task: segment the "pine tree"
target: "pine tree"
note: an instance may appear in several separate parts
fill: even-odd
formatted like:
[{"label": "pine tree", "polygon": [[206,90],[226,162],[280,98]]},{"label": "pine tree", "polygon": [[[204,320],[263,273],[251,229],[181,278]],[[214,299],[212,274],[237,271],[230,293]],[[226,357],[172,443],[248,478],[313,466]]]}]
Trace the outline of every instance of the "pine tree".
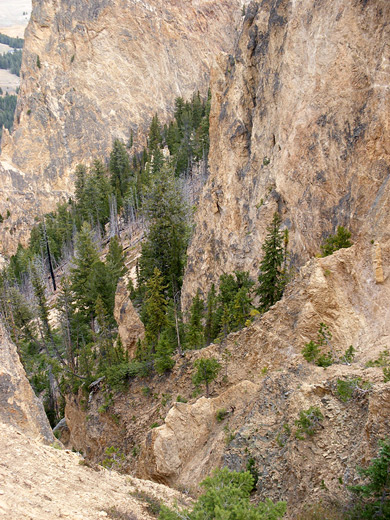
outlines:
[{"label": "pine tree", "polygon": [[260,273],[258,278],[259,286],[256,292],[260,298],[260,310],[265,312],[281,298],[286,284],[286,273],[283,267],[285,255],[284,246],[284,233],[280,230],[281,218],[279,214],[275,212],[271,223],[267,228],[268,234],[262,247],[264,255],[260,265]]},{"label": "pine tree", "polygon": [[76,238],[76,246],[74,266],[71,270],[71,289],[74,294],[75,300],[80,311],[89,319],[93,317],[95,312],[95,299],[96,293],[90,282],[91,272],[99,261],[99,256],[96,248],[93,242],[92,237],[91,228],[89,224],[85,222],[82,227]]},{"label": "pine tree", "polygon": [[186,336],[186,348],[191,349],[199,349],[203,347],[205,342],[204,337],[204,330],[202,322],[204,309],[204,303],[200,296],[200,292],[198,289],[196,296],[193,298],[192,303],[190,310],[190,316]]},{"label": "pine tree", "polygon": [[122,246],[116,234],[110,241],[108,253],[106,259],[106,265],[108,269],[113,281],[113,285],[116,287],[119,280],[127,271],[125,264],[125,257]]},{"label": "pine tree", "polygon": [[168,338],[165,334],[162,334],[157,344],[156,348],[156,352],[154,356],[154,366],[157,373],[162,374],[171,370],[175,364],[174,360],[171,356],[174,350]]},{"label": "pine tree", "polygon": [[128,188],[131,170],[129,157],[124,145],[120,140],[116,139],[113,144],[113,148],[110,155],[109,169],[111,173],[111,184],[118,203],[118,208],[122,207],[122,200]]},{"label": "pine tree", "polygon": [[215,286],[213,283],[208,294],[207,301],[207,309],[205,325],[205,341],[207,346],[217,337],[219,329],[218,322],[218,318],[216,312],[216,306],[217,298],[216,293]]},{"label": "pine tree", "polygon": [[206,387],[206,397],[209,397],[209,384],[215,380],[220,370],[221,366],[215,358],[199,358],[194,363],[194,367],[196,371],[193,375],[192,380],[195,385],[198,386],[203,383]]},{"label": "pine tree", "polygon": [[159,178],[154,179],[147,199],[145,203],[146,214],[150,223],[148,235],[142,246],[142,251],[139,263],[141,284],[145,283],[153,274],[155,267],[159,270],[168,289],[169,296],[173,297],[181,288],[185,262],[185,256],[189,238],[188,210],[183,200],[181,192],[173,175],[171,167],[166,163],[162,168]]},{"label": "pine tree", "polygon": [[335,235],[330,235],[321,246],[322,256],[325,257],[330,255],[334,252],[342,248],[350,248],[353,244],[351,240],[350,241],[351,236],[351,232],[342,226],[338,226],[337,231]]},{"label": "pine tree", "polygon": [[145,338],[147,343],[150,348],[152,353],[155,353],[156,347],[159,341],[161,333],[167,324],[167,301],[164,295],[164,292],[167,286],[164,286],[162,273],[155,267],[153,275],[148,281],[146,285],[146,289],[145,300],[142,312],[142,316],[145,327]]}]

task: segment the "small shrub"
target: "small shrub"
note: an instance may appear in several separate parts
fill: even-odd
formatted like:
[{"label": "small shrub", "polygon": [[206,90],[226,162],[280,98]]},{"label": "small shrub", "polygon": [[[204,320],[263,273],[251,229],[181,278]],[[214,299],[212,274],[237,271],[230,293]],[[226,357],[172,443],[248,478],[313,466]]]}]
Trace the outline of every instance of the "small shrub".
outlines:
[{"label": "small shrub", "polygon": [[198,499],[191,510],[171,510],[165,506],[161,506],[160,520],[177,520],[184,519],[189,520],[212,519],[261,519],[278,520],[284,517],[287,505],[283,502],[274,503],[268,499],[263,502],[256,505],[251,504],[250,499],[250,494],[253,488],[253,476],[248,472],[234,472],[224,468],[215,471],[201,483],[205,491]]},{"label": "small shrub", "polygon": [[321,421],[323,420],[323,415],[318,407],[311,406],[309,409],[300,412],[299,419],[295,420],[295,425],[298,427],[295,434],[296,438],[303,440],[305,434],[309,436],[313,436],[321,425]]},{"label": "small shrub", "polygon": [[266,166],[270,164],[270,159],[268,157],[264,157],[263,160],[263,165]]},{"label": "small shrub", "polygon": [[39,55],[37,55],[36,62],[37,67],[40,69],[41,67],[41,63]]},{"label": "small shrub", "polygon": [[144,396],[148,396],[151,394],[151,390],[150,387],[146,386],[144,387],[142,387],[141,391]]},{"label": "small shrub", "polygon": [[250,457],[247,462],[246,469],[251,475],[253,479],[253,486],[251,491],[255,491],[259,476],[258,469],[257,471],[255,460],[253,457]]},{"label": "small shrub", "polygon": [[225,408],[221,408],[223,409],[219,409],[216,413],[216,418],[217,422],[221,422],[227,417],[228,413]]},{"label": "small shrub", "polygon": [[107,513],[107,517],[113,520],[138,520],[136,515],[134,513],[130,512],[129,513],[121,511],[115,507],[112,507],[104,511]]},{"label": "small shrub", "polygon": [[366,468],[358,468],[358,473],[365,479],[365,483],[361,485],[349,486],[349,488],[357,497],[359,502],[355,507],[351,515],[351,519],[357,520],[366,519],[381,519],[385,520],[390,518],[390,438],[379,441],[379,452],[377,456],[371,460],[371,464]]},{"label": "small shrub", "polygon": [[350,345],[347,349],[344,354],[340,359],[340,363],[350,365],[354,360],[356,351],[352,345]]},{"label": "small shrub", "polygon": [[163,393],[162,396],[161,403],[163,407],[166,406],[169,401],[171,401],[172,397],[171,394],[167,393]]},{"label": "small shrub", "polygon": [[321,322],[319,329],[317,333],[317,342],[311,341],[307,343],[301,352],[306,361],[311,362],[315,362],[319,366],[323,367],[327,367],[334,363],[333,355],[330,350],[324,352],[324,348],[332,349],[331,343],[332,335],[329,328],[326,324]]},{"label": "small shrub", "polygon": [[176,399],[177,402],[186,403],[188,402],[188,400],[180,395],[178,395]]},{"label": "small shrub", "polygon": [[351,236],[351,232],[350,232],[345,228],[341,226],[337,226],[337,231],[335,235],[330,235],[324,242],[321,246],[321,251],[323,258],[332,254],[336,251],[342,248],[349,248],[354,244],[350,240]]},{"label": "small shrub", "polygon": [[382,382],[386,383],[390,381],[390,367],[384,367],[383,369],[384,381]]},{"label": "small shrub", "polygon": [[225,444],[228,445],[235,439],[235,433],[231,431],[227,425],[224,427],[225,437]]},{"label": "small shrub", "polygon": [[364,393],[371,388],[371,384],[367,382],[362,381],[360,377],[351,379],[337,379],[336,388],[336,395],[341,401],[346,402],[352,399],[358,395],[360,395]]},{"label": "small shrub", "polygon": [[152,495],[147,493],[143,491],[138,491],[131,494],[135,497],[145,503],[147,511],[153,515],[153,516],[157,516],[160,514],[161,508],[161,504],[159,500]]},{"label": "small shrub", "polygon": [[157,422],[155,422],[151,424],[150,428],[153,429],[158,427],[161,425]]},{"label": "small shrub", "polygon": [[283,427],[282,431],[277,434],[276,439],[277,444],[281,447],[285,446],[291,434],[291,429],[290,427],[286,422],[283,426]]},{"label": "small shrub", "polygon": [[118,450],[120,449],[113,446],[111,446],[106,449],[104,454],[108,456],[103,460],[102,464],[105,468],[110,470],[114,469],[118,471],[122,470],[125,459],[125,455]]},{"label": "small shrub", "polygon": [[388,349],[386,348],[385,350],[381,352],[379,356],[376,360],[372,360],[366,363],[366,367],[385,367],[390,366],[390,353]]}]

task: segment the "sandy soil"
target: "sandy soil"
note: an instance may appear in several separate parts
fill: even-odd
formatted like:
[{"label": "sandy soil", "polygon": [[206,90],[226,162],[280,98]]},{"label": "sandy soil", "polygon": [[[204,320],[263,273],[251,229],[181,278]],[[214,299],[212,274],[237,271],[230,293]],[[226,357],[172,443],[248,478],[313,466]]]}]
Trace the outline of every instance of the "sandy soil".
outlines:
[{"label": "sandy soil", "polygon": [[14,93],[19,86],[20,84],[20,78],[17,76],[12,74],[8,71],[3,69],[0,69],[0,87],[2,88],[3,92]]},{"label": "sandy soil", "polygon": [[0,32],[11,37],[17,37],[24,38],[24,32],[27,24],[27,20],[25,25],[15,25],[4,27],[0,27]]}]

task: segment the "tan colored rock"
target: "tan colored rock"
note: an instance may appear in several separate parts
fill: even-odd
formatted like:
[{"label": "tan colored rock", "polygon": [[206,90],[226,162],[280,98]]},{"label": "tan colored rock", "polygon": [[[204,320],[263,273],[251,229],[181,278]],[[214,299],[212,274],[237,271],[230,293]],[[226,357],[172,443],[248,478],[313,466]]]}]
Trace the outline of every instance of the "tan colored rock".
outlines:
[{"label": "tan colored rock", "polygon": [[115,296],[115,300],[114,317],[118,325],[118,331],[124,347],[129,353],[130,358],[134,356],[137,346],[138,340],[143,340],[145,333],[145,328],[136,311],[131,301],[129,292],[123,279],[121,279],[118,284]]},{"label": "tan colored rock", "polygon": [[380,244],[376,242],[375,244],[374,242],[373,255],[373,268],[375,276],[375,279],[376,283],[383,283],[384,281],[383,267],[381,249]]},{"label": "tan colored rock", "polygon": [[84,459],[78,454],[43,445],[37,442],[28,435],[21,434],[9,425],[0,423],[0,450],[1,454],[0,477],[0,517],[9,520],[33,519],[46,520],[65,518],[72,520],[97,520],[101,518],[108,518],[115,514],[133,520],[151,520],[155,517],[149,512],[147,502],[134,496],[146,496],[149,500],[162,501],[169,504],[175,500],[182,502],[183,498],[181,494],[158,484],[139,480],[97,467],[94,469],[86,467]]},{"label": "tan colored rock", "polygon": [[221,464],[223,449],[223,439],[226,434],[222,428],[217,428],[217,422],[216,415],[219,410],[225,410],[228,415],[241,413],[245,407],[253,398],[259,386],[249,381],[243,381],[231,387],[219,396],[213,399],[202,397],[193,404],[177,403],[171,408],[165,419],[164,425],[154,429],[147,435],[141,452],[139,474],[146,478],[150,478],[158,482],[190,488],[207,476],[216,467]]},{"label": "tan colored rock", "polygon": [[28,381],[23,367],[21,363],[15,346],[10,340],[2,324],[0,322],[0,422],[13,427],[31,438],[49,443],[54,442],[54,437],[42,404],[35,395]]},{"label": "tan colored rock", "polygon": [[[241,18],[241,6],[244,0],[157,0],[141,1],[101,0],[92,4],[88,2],[71,3],[67,1],[33,0],[31,19],[26,30],[21,75],[21,87],[12,135],[5,131],[2,141],[2,159],[26,174],[21,188],[21,176],[10,169],[11,186],[7,188],[7,196],[17,199],[20,192],[19,206],[31,214],[31,224],[34,216],[46,211],[46,202],[51,199],[51,210],[55,202],[73,192],[73,169],[79,162],[90,164],[94,159],[107,157],[115,137],[127,142],[133,130],[137,145],[144,144],[146,131],[155,112],[164,122],[173,115],[175,97],[181,96],[188,98],[199,89],[205,96],[209,83],[209,72],[216,55],[221,52],[231,52],[236,38],[236,27]],[[26,191],[34,199],[27,206]],[[0,184],[5,183],[0,173]]]},{"label": "tan colored rock", "polygon": [[381,244],[383,257],[388,259],[390,190],[389,176],[390,154],[390,97],[388,74],[390,2],[382,0],[362,4],[358,2],[299,0],[273,0],[267,3],[253,2],[247,7],[243,30],[234,55],[215,69],[212,82],[212,106],[210,122],[210,175],[195,215],[196,229],[188,253],[189,260],[183,287],[183,305],[186,310],[199,287],[205,293],[221,274],[237,269],[250,271],[253,277],[257,276],[267,226],[276,210],[280,212],[284,226],[289,229],[291,258],[297,268],[318,252],[325,237],[342,225],[350,229],[354,241],[363,236],[369,241],[373,238]]}]

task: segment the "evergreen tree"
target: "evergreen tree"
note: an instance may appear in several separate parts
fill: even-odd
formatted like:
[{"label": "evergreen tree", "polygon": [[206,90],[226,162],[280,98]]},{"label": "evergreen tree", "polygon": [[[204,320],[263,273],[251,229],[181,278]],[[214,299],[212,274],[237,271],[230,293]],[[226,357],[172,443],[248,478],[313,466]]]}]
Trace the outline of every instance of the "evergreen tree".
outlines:
[{"label": "evergreen tree", "polygon": [[147,282],[146,287],[145,301],[142,311],[142,316],[145,327],[145,337],[147,344],[150,349],[151,353],[155,353],[157,344],[159,343],[161,333],[167,324],[167,301],[164,295],[165,288],[162,273],[155,267],[153,275]]},{"label": "evergreen tree", "polygon": [[335,235],[330,235],[321,246],[322,256],[325,257],[330,255],[334,252],[342,248],[350,248],[353,244],[351,240],[350,241],[351,236],[351,232],[342,226],[338,226],[337,231]]},{"label": "evergreen tree", "polygon": [[186,348],[191,349],[201,349],[204,345],[204,330],[202,322],[204,309],[204,303],[200,296],[200,292],[198,289],[196,296],[193,298],[192,303],[190,310],[190,316],[186,336]]},{"label": "evergreen tree", "polygon": [[169,164],[165,163],[161,171],[159,178],[155,178],[145,204],[146,214],[150,223],[148,235],[142,246],[142,251],[139,263],[141,285],[152,276],[156,267],[161,273],[164,285],[168,288],[168,296],[172,297],[181,289],[186,257],[186,251],[189,239],[188,210],[183,200],[181,192],[174,177]]},{"label": "evergreen tree", "polygon": [[162,374],[166,372],[171,370],[175,364],[174,360],[171,356],[174,350],[166,334],[163,333],[160,338],[157,344],[154,359],[154,366],[157,373]]},{"label": "evergreen tree", "polygon": [[124,145],[120,140],[116,139],[113,144],[113,148],[110,155],[109,169],[111,173],[111,184],[118,203],[118,208],[122,207],[122,200],[128,188],[131,170],[129,157]]},{"label": "evergreen tree", "polygon": [[76,246],[74,266],[71,270],[71,289],[74,294],[76,303],[79,309],[87,318],[91,319],[95,313],[95,302],[96,292],[90,281],[91,273],[94,269],[97,263],[100,262],[98,253],[92,239],[92,234],[90,225],[85,222],[82,227],[76,238]]},{"label": "evergreen tree", "polygon": [[110,241],[108,253],[106,259],[106,265],[112,278],[115,289],[117,285],[120,278],[126,274],[127,270],[125,263],[125,256],[123,250],[123,248],[117,235],[115,235]]},{"label": "evergreen tree", "polygon": [[194,363],[194,367],[196,371],[193,375],[192,380],[195,385],[198,386],[203,383],[206,387],[206,397],[209,397],[209,384],[215,380],[220,370],[221,366],[215,358],[199,358]]},{"label": "evergreen tree", "polygon": [[262,247],[264,255],[260,265],[260,273],[258,278],[259,286],[256,292],[260,298],[260,310],[265,312],[281,298],[286,284],[287,274],[283,268],[285,253],[283,245],[284,243],[284,233],[280,230],[281,218],[279,214],[275,212],[271,223],[267,228],[268,234]]},{"label": "evergreen tree", "polygon": [[217,337],[219,330],[218,319],[216,313],[216,307],[217,297],[214,283],[211,288],[208,294],[207,301],[207,308],[205,324],[205,340],[207,346]]},{"label": "evergreen tree", "polygon": [[361,476],[366,479],[365,483],[361,485],[350,486],[349,489],[359,497],[359,502],[355,507],[350,517],[355,520],[370,519],[386,519],[390,518],[390,438],[379,441],[380,449],[377,457],[372,460],[370,465],[366,468],[359,468],[358,470]]}]

